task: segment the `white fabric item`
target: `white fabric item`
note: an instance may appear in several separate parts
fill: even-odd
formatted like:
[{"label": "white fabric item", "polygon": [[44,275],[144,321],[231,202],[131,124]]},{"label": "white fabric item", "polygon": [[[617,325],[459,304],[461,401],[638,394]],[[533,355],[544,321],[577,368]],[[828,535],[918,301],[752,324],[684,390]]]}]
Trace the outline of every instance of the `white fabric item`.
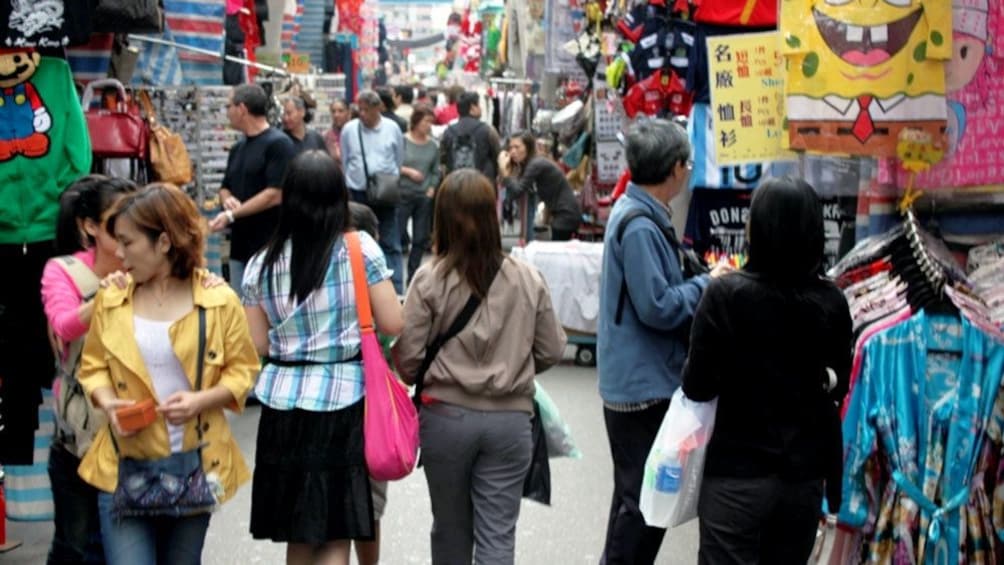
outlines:
[{"label": "white fabric item", "polygon": [[[156,321],[134,316],[135,338],[145,365],[153,383],[158,402],[161,403],[174,393],[191,390],[191,386],[182,366],[174,351],[169,332],[172,321]],[[172,454],[183,451],[184,427],[172,425],[165,422],[169,435]]]},{"label": "white fabric item", "polygon": [[549,287],[553,304],[560,322],[564,328],[593,335],[597,332],[600,294],[600,278],[602,267],[603,244],[573,240],[565,242],[533,241],[524,247],[514,247],[510,256],[528,263],[539,270]]}]

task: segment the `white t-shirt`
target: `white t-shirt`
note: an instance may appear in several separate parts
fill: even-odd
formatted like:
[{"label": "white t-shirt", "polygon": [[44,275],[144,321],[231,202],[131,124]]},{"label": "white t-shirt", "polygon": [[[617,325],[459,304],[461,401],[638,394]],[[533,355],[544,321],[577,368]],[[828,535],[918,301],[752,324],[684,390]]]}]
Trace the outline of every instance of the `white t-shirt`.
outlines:
[{"label": "white t-shirt", "polygon": [[[182,366],[173,349],[168,331],[173,321],[156,321],[134,316],[135,338],[146,367],[153,383],[158,403],[162,403],[173,394],[180,391],[191,391],[191,386]],[[177,426],[166,423],[169,436],[172,453],[183,452],[184,426]]]}]

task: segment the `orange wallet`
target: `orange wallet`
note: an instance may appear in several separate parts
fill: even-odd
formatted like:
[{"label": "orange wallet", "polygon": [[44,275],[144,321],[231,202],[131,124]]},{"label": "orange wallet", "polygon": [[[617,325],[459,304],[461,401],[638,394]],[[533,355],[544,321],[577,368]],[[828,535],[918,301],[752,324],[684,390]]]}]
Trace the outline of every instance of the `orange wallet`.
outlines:
[{"label": "orange wallet", "polygon": [[131,406],[121,408],[116,410],[116,416],[120,428],[124,431],[129,432],[138,431],[152,424],[157,419],[156,404],[153,399],[148,398]]}]

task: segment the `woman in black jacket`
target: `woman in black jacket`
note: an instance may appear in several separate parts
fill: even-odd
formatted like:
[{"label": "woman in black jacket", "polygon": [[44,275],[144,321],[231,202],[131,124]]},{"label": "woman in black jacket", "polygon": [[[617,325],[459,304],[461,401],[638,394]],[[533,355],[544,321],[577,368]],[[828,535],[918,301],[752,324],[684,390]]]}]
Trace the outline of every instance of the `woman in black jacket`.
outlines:
[{"label": "woman in black jacket", "polygon": [[832,513],[840,506],[841,439],[837,406],[847,392],[852,350],[851,318],[846,300],[838,288],[820,276],[824,237],[821,203],[811,186],[801,180],[784,178],[767,181],[754,193],[748,226],[749,262],[743,270],[711,281],[695,313],[688,360],[682,376],[685,396],[698,402],[719,398],[715,426],[708,450],[699,502],[700,564],[805,564],[812,549],[825,495]]},{"label": "woman in black jacket", "polygon": [[[539,200],[544,202],[550,217],[551,237],[552,241],[568,241],[577,230],[581,221],[582,212],[579,202],[561,169],[551,160],[535,154],[536,139],[530,131],[512,135],[508,143],[508,151],[501,154],[499,160],[502,181],[507,191],[507,198],[511,199],[526,193],[537,196]],[[531,197],[528,202],[531,206],[535,205],[536,199]],[[527,218],[533,218],[530,212]]]}]

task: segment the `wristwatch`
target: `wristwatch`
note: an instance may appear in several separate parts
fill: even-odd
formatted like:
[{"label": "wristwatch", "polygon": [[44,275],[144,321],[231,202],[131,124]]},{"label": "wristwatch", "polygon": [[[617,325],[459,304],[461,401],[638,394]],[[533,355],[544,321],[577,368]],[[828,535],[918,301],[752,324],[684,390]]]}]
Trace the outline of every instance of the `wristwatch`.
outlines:
[{"label": "wristwatch", "polygon": [[224,211],[225,215],[227,218],[229,223],[232,224],[235,222],[235,217],[233,211],[228,209]]}]

